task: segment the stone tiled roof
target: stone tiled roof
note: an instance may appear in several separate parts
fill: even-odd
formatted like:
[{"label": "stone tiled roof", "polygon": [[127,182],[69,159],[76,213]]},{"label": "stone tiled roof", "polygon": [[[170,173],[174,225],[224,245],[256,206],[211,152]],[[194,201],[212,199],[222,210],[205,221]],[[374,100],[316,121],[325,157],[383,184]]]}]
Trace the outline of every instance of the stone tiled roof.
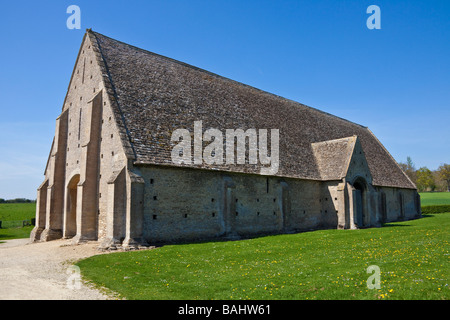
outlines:
[{"label": "stone tiled roof", "polygon": [[325,141],[322,142],[312,143],[312,147],[314,155],[316,158],[316,163],[322,180],[339,180],[345,177],[346,175],[356,141],[356,136],[350,137]]},{"label": "stone tiled roof", "polygon": [[[226,78],[178,61],[115,40],[88,29],[88,34],[95,43],[99,61],[117,112],[116,120],[120,128],[125,148],[136,164],[149,164],[172,165],[171,154],[174,144],[170,139],[174,129],[185,128],[193,133],[194,121],[202,121],[203,129],[216,128],[223,132],[227,129],[279,129],[279,147],[280,165],[276,176],[318,180],[322,179],[312,144],[318,142],[356,136],[360,139],[373,179],[373,185],[409,188],[416,188],[401,170],[395,161],[371,132],[365,127],[307,106]],[[189,167],[258,174],[261,168],[257,165],[193,165]]]}]

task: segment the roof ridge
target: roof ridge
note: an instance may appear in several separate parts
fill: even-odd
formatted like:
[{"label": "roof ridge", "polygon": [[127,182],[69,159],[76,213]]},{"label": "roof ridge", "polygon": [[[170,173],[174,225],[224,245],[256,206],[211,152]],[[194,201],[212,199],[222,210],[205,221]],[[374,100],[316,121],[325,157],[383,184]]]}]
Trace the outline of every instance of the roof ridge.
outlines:
[{"label": "roof ridge", "polygon": [[365,126],[335,115],[313,107],[304,104],[299,102],[258,88],[220,75],[202,68],[197,67],[193,65],[153,52],[124,42],[110,37],[98,32],[94,31],[91,29],[87,29],[87,32],[91,32],[95,35],[99,35],[103,37],[107,38],[143,52],[149,54],[159,57],[198,71],[203,72],[207,74],[224,80],[229,81],[235,84],[247,87],[267,95],[293,103],[300,106],[308,108],[312,110],[332,117],[344,121],[354,124],[363,128],[368,128]]}]

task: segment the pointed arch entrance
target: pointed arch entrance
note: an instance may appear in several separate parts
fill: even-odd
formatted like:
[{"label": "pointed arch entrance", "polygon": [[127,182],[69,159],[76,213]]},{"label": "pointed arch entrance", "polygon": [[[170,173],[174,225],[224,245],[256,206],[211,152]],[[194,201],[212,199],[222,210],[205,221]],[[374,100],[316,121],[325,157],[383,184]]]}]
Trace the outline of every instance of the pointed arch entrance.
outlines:
[{"label": "pointed arch entrance", "polygon": [[64,221],[64,238],[71,238],[75,236],[77,232],[77,212],[78,184],[80,180],[80,174],[75,174],[70,180],[67,186],[66,193],[66,213]]},{"label": "pointed arch entrance", "polygon": [[368,187],[367,183],[365,179],[361,177],[357,177],[353,183],[354,193],[354,222],[358,228],[366,227],[370,225],[367,203],[368,198],[367,195]]}]

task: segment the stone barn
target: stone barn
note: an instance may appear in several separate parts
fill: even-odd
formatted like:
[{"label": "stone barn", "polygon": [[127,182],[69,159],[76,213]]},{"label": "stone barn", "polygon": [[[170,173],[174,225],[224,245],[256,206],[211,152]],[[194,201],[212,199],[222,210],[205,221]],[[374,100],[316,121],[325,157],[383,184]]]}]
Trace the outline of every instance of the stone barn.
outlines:
[{"label": "stone barn", "polygon": [[[45,177],[37,192],[36,225],[31,234],[31,241],[46,241],[62,238],[72,238],[76,242],[95,240],[104,248],[131,248],[141,245],[219,239],[233,239],[268,234],[289,233],[328,228],[351,229],[380,226],[383,222],[421,218],[420,199],[415,186],[380,142],[368,128],[310,107],[110,38],[89,29],[84,35],[60,115],[56,118],[56,131],[45,170]],[[230,162],[219,147],[244,156],[245,160]],[[226,141],[219,139],[219,132],[237,133]],[[177,149],[182,142],[193,149]],[[254,161],[254,150],[260,154],[260,161]],[[174,133],[181,129],[184,135],[174,138]],[[174,155],[184,157],[185,161],[174,161]],[[259,129],[259,142],[252,139]],[[207,148],[214,143],[215,148]]]}]

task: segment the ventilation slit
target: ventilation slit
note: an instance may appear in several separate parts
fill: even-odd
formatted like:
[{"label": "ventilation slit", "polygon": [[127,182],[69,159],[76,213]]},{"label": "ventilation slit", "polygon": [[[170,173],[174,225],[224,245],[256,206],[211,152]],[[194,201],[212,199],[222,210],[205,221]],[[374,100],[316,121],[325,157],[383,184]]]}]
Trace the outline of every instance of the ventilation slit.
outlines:
[{"label": "ventilation slit", "polygon": [[84,58],[83,67],[82,80],[82,84],[84,84],[85,69],[85,66],[86,58]]},{"label": "ventilation slit", "polygon": [[79,120],[78,133],[78,140],[80,140],[81,130],[82,113],[82,109],[80,108]]}]

